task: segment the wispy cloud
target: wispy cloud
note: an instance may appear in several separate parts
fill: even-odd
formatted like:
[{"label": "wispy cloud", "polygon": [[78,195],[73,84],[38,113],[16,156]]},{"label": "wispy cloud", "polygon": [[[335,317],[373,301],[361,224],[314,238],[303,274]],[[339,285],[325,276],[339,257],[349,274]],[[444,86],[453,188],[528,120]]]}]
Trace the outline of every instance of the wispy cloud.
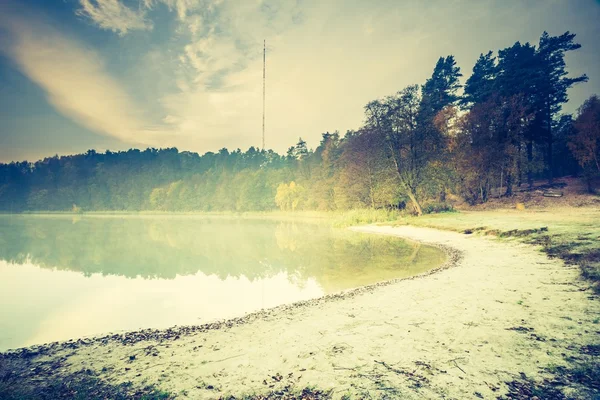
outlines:
[{"label": "wispy cloud", "polygon": [[80,7],[77,11],[77,15],[87,18],[103,29],[112,31],[120,35],[124,35],[133,30],[152,30],[153,24],[145,18],[145,10],[141,7],[136,11],[127,7],[123,3],[118,0],[80,0]]},{"label": "wispy cloud", "polygon": [[[348,16],[342,30],[336,18],[341,3],[325,4],[311,1],[302,4],[296,1],[281,2],[265,0],[256,2],[245,1],[221,3],[211,11],[191,12],[181,24],[189,28],[189,41],[179,49],[181,70],[186,72],[177,92],[163,94],[160,98],[167,117],[162,121],[194,147],[214,148],[218,146],[243,147],[259,144],[261,124],[262,102],[262,38],[268,38],[267,121],[268,145],[280,150],[284,149],[300,136],[314,138],[326,130],[357,128],[362,120],[362,106],[375,91],[389,66],[374,57],[378,49],[369,49],[375,39],[367,40],[361,30],[347,30],[348,26],[361,26],[365,17],[359,14]],[[361,62],[357,63],[352,52],[342,51],[342,44],[351,44],[362,54]],[[355,81],[358,72],[364,74],[364,69],[371,69],[370,81]],[[352,82],[354,96],[343,97],[349,91],[348,82]],[[342,96],[332,102],[334,94]],[[195,26],[203,27],[199,33]]]},{"label": "wispy cloud", "polygon": [[215,7],[222,3],[223,0],[143,0],[146,8],[151,9],[158,3],[163,3],[172,11],[176,12],[180,21],[185,21],[187,16],[191,13],[199,11],[202,12],[209,12],[213,11]]},{"label": "wispy cloud", "polygon": [[154,142],[155,136],[144,121],[140,109],[117,81],[106,73],[103,61],[99,55],[73,39],[69,39],[49,25],[41,18],[24,20],[20,15],[3,13],[0,17],[0,29],[8,33],[9,41],[0,48],[18,67],[24,75],[41,87],[46,93],[48,101],[61,113],[92,131],[117,138],[125,142],[150,144]]}]

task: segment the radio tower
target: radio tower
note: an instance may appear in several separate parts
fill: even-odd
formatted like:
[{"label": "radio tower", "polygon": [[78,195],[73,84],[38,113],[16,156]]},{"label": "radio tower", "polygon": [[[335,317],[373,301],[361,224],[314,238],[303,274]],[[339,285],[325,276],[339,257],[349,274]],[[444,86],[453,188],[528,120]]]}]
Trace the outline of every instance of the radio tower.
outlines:
[{"label": "radio tower", "polygon": [[264,40],[263,47],[263,105],[262,126],[262,150],[265,150],[265,93],[266,71],[266,40]]}]

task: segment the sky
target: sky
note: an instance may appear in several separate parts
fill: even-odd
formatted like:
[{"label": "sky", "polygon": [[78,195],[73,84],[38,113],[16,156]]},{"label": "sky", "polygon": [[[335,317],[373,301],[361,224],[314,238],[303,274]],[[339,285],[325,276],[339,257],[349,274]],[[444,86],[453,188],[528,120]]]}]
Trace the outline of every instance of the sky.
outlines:
[{"label": "sky", "polygon": [[401,0],[69,0],[1,0],[0,5],[0,162],[41,159],[47,156],[81,153],[93,148],[97,151],[176,147],[181,151],[202,152],[261,146],[263,41],[267,42],[266,117],[266,147],[282,153],[302,136],[311,148],[317,147],[322,133],[360,128],[364,120],[363,106],[371,100],[391,94],[408,85],[425,83],[439,56],[454,55],[466,80],[479,54],[504,48],[518,41],[536,44],[544,29],[552,35],[573,31],[582,48],[568,55],[567,65],[571,75],[587,74],[590,80],[572,88],[564,112],[573,112],[589,96],[600,91],[600,0],[471,0]]}]

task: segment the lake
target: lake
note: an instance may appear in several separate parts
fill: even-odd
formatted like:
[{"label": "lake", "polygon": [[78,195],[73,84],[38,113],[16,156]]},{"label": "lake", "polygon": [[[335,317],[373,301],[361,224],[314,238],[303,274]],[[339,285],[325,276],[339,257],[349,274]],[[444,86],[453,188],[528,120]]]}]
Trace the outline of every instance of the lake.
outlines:
[{"label": "lake", "polygon": [[323,222],[303,222],[180,215],[83,215],[0,215],[0,350],[121,331],[197,324],[239,316],[265,308],[321,296],[390,279],[415,275],[436,267],[445,261],[445,254],[437,248],[393,237],[365,234],[334,228]]}]

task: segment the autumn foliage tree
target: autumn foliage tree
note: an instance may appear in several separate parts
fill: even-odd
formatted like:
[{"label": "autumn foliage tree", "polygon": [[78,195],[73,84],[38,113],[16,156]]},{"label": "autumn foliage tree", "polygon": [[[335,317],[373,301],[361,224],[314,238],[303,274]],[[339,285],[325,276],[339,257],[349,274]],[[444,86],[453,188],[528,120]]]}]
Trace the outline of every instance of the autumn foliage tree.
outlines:
[{"label": "autumn foliage tree", "polygon": [[336,205],[338,209],[363,208],[381,208],[398,202],[400,196],[398,179],[392,167],[391,161],[387,154],[385,138],[373,129],[364,128],[357,132],[351,132],[347,134],[344,142],[343,151],[340,156],[338,167],[338,173],[335,178]]},{"label": "autumn foliage tree", "polygon": [[303,198],[304,190],[303,186],[297,185],[293,180],[288,184],[282,183],[278,185],[277,192],[275,197],[275,201],[278,207],[283,211],[294,211],[297,209]]},{"label": "autumn foliage tree", "polygon": [[428,131],[419,125],[418,121],[421,99],[418,85],[409,86],[392,96],[370,102],[365,108],[367,127],[376,131],[385,139],[385,144],[394,169],[398,176],[400,185],[410,200],[417,215],[422,215],[422,208],[420,199],[421,195],[420,190],[425,179],[426,168],[431,154],[432,141],[428,136]]},{"label": "autumn foliage tree", "polygon": [[587,99],[579,109],[577,118],[575,121],[575,134],[570,138],[569,147],[575,156],[580,165],[583,169],[587,179],[589,192],[593,192],[592,181],[592,176],[600,174],[600,99],[596,94]]}]

